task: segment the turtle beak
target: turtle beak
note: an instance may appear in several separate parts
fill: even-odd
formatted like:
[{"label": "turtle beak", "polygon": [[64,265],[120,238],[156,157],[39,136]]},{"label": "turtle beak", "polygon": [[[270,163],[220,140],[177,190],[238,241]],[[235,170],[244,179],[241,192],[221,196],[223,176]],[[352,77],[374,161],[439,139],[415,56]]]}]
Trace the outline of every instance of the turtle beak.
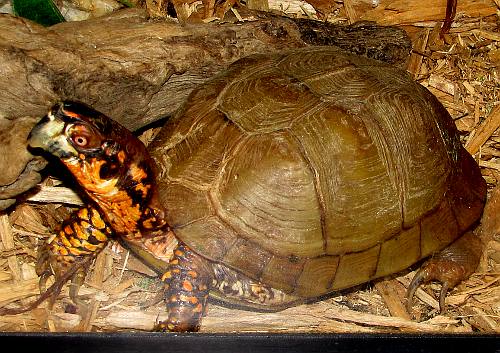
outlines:
[{"label": "turtle beak", "polygon": [[55,107],[49,111],[49,113],[38,122],[31,131],[28,137],[28,145],[32,148],[40,148],[60,158],[68,158],[77,155],[77,151],[69,143],[65,135],[65,127],[66,125],[64,121],[56,116],[57,107]]}]

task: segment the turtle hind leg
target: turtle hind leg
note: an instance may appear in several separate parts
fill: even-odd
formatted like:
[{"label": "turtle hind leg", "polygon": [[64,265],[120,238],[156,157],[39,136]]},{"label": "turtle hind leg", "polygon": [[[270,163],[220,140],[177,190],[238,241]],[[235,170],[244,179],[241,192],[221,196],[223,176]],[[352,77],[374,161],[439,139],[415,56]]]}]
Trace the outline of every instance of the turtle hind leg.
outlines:
[{"label": "turtle hind leg", "polygon": [[175,250],[172,258],[169,263],[168,268],[162,278],[165,284],[165,300],[168,312],[168,317],[166,321],[161,322],[157,325],[156,330],[161,331],[188,332],[198,331],[200,327],[201,319],[205,311],[209,294],[209,290],[213,280],[213,273],[209,264],[202,258],[193,252],[185,244],[179,244]]},{"label": "turtle hind leg", "polygon": [[443,312],[445,305],[445,298],[448,291],[470,276],[476,269],[479,263],[482,252],[482,244],[480,239],[471,232],[467,232],[462,236],[442,251],[436,254],[422,266],[412,280],[408,288],[407,295],[407,308],[408,312],[412,311],[413,298],[416,291],[421,285],[431,281],[438,281],[442,285],[439,298],[440,311]]},{"label": "turtle hind leg", "polygon": [[253,279],[226,266],[221,264],[213,264],[214,275],[214,279],[211,291],[211,298],[223,305],[228,307],[255,311],[264,312],[276,312],[305,302],[304,298],[285,292],[272,286]]}]

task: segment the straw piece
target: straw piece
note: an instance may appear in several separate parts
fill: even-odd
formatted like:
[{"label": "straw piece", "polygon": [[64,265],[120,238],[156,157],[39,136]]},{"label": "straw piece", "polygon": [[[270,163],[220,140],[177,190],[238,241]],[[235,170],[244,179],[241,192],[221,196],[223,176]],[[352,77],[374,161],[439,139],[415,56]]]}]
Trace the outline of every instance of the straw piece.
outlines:
[{"label": "straw piece", "polygon": [[[12,229],[9,219],[7,214],[0,214],[0,238],[2,241],[3,246],[0,246],[0,250],[12,250],[15,246]],[[19,281],[22,279],[21,270],[17,261],[16,252],[11,256],[7,256],[8,265],[11,271],[15,281]]]},{"label": "straw piece", "polygon": [[344,8],[346,12],[348,19],[349,24],[352,24],[358,21],[358,15],[353,5],[353,1],[351,0],[344,0]]},{"label": "straw piece", "polygon": [[[418,24],[431,21],[443,21],[446,13],[446,1],[426,0],[381,0],[379,6],[372,10],[365,12],[359,19],[366,20],[376,21],[380,24],[386,25],[409,24]],[[498,8],[492,3],[479,0],[464,0],[458,2],[457,13],[472,17],[484,17],[494,15]]]},{"label": "straw piece", "polygon": [[479,29],[472,30],[472,34],[473,33],[480,37],[484,37],[483,38],[495,41],[500,41],[500,34],[480,29]]},{"label": "straw piece", "polygon": [[405,294],[406,290],[404,288],[397,280],[392,279],[388,280],[380,281],[375,284],[375,287],[384,300],[387,305],[392,316],[410,320],[411,318],[407,311],[403,302],[405,299]]},{"label": "straw piece", "polygon": [[435,74],[431,74],[429,78],[429,83],[428,81],[429,86],[433,87],[439,90],[452,96],[456,95],[455,94],[455,84],[451,81],[444,78],[440,76]]},{"label": "straw piece", "polygon": [[39,191],[27,199],[30,201],[49,203],[63,203],[73,205],[83,205],[82,201],[76,192],[68,188],[63,187],[42,186]]},{"label": "straw piece", "polygon": [[32,279],[13,283],[2,283],[0,287],[0,308],[12,302],[39,294],[38,282],[39,282],[38,278]]},{"label": "straw piece", "polygon": [[419,34],[417,38],[414,42],[414,49],[409,61],[407,68],[407,71],[411,74],[414,79],[416,79],[420,73],[423,59],[423,54],[425,52],[428,42],[430,31],[429,29],[423,29]]},{"label": "straw piece", "polygon": [[480,308],[468,306],[463,309],[471,315],[471,320],[475,325],[477,327],[484,331],[500,333],[500,326],[482,310]]},{"label": "straw piece", "polygon": [[473,155],[477,153],[482,145],[488,140],[491,136],[500,126],[500,105],[496,105],[493,109],[490,114],[476,131],[473,137],[467,141],[465,147],[469,153]]}]

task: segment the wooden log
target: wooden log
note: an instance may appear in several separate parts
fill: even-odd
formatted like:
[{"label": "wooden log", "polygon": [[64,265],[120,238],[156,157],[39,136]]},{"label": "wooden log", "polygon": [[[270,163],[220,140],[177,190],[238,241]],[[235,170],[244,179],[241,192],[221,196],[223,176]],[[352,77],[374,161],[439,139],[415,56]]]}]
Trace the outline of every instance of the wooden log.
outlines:
[{"label": "wooden log", "polygon": [[373,25],[343,27],[307,20],[293,20],[282,17],[262,14],[242,23],[218,23],[182,25],[172,21],[155,21],[148,19],[145,13],[139,10],[116,11],[112,16],[77,22],[68,22],[45,28],[21,19],[5,15],[0,17],[0,63],[4,73],[0,78],[0,115],[12,119],[24,116],[42,116],[52,103],[60,99],[76,99],[87,103],[120,121],[129,128],[134,130],[175,111],[193,88],[237,59],[247,55],[310,45],[338,45],[354,52],[369,55],[391,62],[400,62],[405,60],[409,53],[410,43],[404,32],[395,28],[384,28]]},{"label": "wooden log", "polygon": [[[439,324],[435,325],[431,323],[419,323],[406,319],[382,316],[359,312],[343,308],[331,303],[320,302],[312,305],[304,305],[288,309],[284,311],[273,313],[262,313],[238,310],[215,306],[211,306],[207,316],[203,318],[201,332],[207,333],[238,332],[284,332],[288,333],[295,332],[342,332],[347,333],[392,332],[396,330],[400,332],[453,332],[445,329]],[[154,327],[155,322],[165,320],[166,316],[164,311],[142,311],[127,309],[129,310],[116,310],[94,321],[94,326],[107,328],[144,330],[151,331]]]}]

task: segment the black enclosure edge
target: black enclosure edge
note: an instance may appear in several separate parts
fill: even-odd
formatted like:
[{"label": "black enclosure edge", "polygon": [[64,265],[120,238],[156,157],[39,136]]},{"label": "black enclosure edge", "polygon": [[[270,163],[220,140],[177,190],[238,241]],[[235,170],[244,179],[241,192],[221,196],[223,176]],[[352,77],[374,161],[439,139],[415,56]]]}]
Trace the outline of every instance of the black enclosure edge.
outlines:
[{"label": "black enclosure edge", "polygon": [[282,353],[307,352],[347,352],[351,353],[366,352],[395,352],[399,353],[414,352],[430,353],[435,352],[444,353],[449,352],[458,353],[463,352],[500,353],[500,335],[431,335],[427,334],[417,335],[389,334],[177,334],[155,333],[13,333],[2,332],[0,336],[4,351],[13,353],[24,352],[36,353],[49,352],[66,352],[70,353],[87,352],[147,352],[206,353],[215,352],[219,353],[258,352]]}]

